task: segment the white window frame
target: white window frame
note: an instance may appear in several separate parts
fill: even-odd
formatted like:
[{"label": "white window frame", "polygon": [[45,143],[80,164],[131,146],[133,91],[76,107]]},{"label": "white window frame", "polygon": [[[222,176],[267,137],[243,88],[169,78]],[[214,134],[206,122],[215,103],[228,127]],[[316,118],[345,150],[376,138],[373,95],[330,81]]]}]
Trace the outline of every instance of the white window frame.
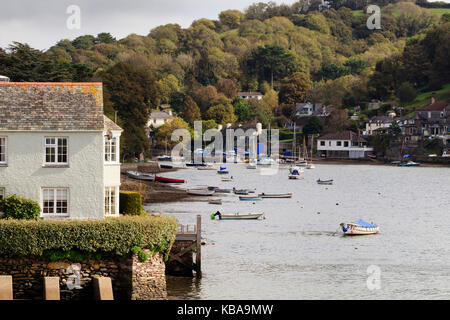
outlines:
[{"label": "white window frame", "polygon": [[[4,154],[4,160],[2,161],[0,156],[0,165],[3,164],[7,164],[8,159],[7,155],[8,147],[8,140],[6,136],[0,136],[0,146],[1,144],[4,148],[4,151],[3,156]],[[2,139],[4,142],[4,144],[1,143]]]},{"label": "white window frame", "polygon": [[[108,139],[108,135],[104,135],[104,162],[107,163],[117,163],[119,162],[118,157],[119,159],[119,144],[120,142],[119,137],[113,135],[111,139]],[[116,156],[115,157],[115,160],[110,160],[112,159],[112,155]],[[108,147],[108,151],[106,151],[107,145],[107,143],[109,143]],[[113,146],[112,141],[114,141],[114,145]]]},{"label": "white window frame", "polygon": [[[119,186],[105,186],[105,196],[104,215],[107,216],[119,216]],[[111,195],[111,191],[114,190],[114,200],[113,202],[113,197]]]},{"label": "white window frame", "polygon": [[[69,188],[65,187],[42,187],[41,190],[41,216],[46,217],[50,216],[55,217],[68,217],[70,214],[70,192]],[[58,190],[63,190],[67,192],[67,200],[66,198],[67,206],[67,212],[65,213],[57,213],[57,191],[60,191]],[[53,192],[53,212],[49,213],[44,213],[44,194],[46,190],[52,190]]]},{"label": "white window frame", "polygon": [[[57,166],[59,165],[64,166],[69,164],[69,138],[67,137],[48,136],[43,138],[45,139],[44,143],[44,164],[47,165],[53,165]],[[60,139],[65,139],[66,141],[66,162],[59,162],[58,160],[59,152],[58,148],[59,144],[58,143]],[[55,162],[47,162],[47,147],[49,147],[54,148],[55,152]],[[47,139],[55,139],[55,143],[53,144],[47,144]]]}]

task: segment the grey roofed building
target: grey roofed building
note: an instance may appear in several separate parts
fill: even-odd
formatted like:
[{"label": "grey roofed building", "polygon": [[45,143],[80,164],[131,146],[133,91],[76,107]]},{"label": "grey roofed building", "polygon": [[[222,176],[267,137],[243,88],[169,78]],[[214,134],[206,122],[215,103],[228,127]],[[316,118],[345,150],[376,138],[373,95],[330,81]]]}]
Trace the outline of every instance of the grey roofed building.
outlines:
[{"label": "grey roofed building", "polygon": [[23,82],[0,82],[0,131],[104,131],[102,83],[45,83]]}]

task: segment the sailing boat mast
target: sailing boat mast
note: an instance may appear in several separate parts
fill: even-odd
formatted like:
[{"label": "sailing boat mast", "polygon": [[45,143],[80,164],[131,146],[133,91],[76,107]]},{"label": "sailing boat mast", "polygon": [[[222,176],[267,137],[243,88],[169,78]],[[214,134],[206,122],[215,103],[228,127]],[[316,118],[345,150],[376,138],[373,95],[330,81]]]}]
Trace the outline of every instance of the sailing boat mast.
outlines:
[{"label": "sailing boat mast", "polygon": [[296,149],[296,125],[294,121],[294,128],[293,143],[293,159],[295,163]]}]

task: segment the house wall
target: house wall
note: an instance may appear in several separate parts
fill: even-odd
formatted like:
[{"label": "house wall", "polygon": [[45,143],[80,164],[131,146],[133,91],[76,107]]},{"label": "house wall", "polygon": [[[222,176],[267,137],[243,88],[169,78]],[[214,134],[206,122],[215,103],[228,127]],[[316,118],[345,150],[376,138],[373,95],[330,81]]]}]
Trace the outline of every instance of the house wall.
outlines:
[{"label": "house wall", "polygon": [[[117,176],[117,166],[104,167],[104,150],[103,132],[15,132],[1,131],[0,136],[7,136],[7,166],[0,166],[0,187],[5,187],[6,196],[16,194],[37,201],[42,208],[42,187],[62,187],[69,188],[69,218],[74,219],[85,219],[89,218],[100,219],[104,217],[104,181],[105,171],[108,179],[116,181],[118,175],[120,182],[120,170]],[[45,145],[45,137],[68,137],[68,166],[56,168],[52,167],[44,167]]]},{"label": "house wall", "polygon": [[[352,146],[350,140],[319,140],[317,142],[317,149],[320,154],[326,152],[326,157],[347,158],[360,158],[365,156],[367,152],[373,151],[373,147],[366,147]],[[348,142],[348,147],[344,147],[344,143],[346,141]],[[321,141],[325,141],[325,146],[321,146]],[[341,141],[341,146],[338,146],[336,142]]]}]

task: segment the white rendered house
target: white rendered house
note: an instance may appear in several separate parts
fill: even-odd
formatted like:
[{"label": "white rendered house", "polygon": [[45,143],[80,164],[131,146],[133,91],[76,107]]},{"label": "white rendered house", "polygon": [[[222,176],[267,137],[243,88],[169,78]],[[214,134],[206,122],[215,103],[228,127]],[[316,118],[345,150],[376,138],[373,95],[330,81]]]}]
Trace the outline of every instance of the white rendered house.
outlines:
[{"label": "white rendered house", "polygon": [[34,200],[40,204],[42,218],[102,219],[106,216],[117,216],[119,211],[120,163],[119,148],[122,129],[109,119],[103,115],[102,83],[28,83],[0,82],[0,198],[15,194]]},{"label": "white rendered house", "polygon": [[373,151],[373,147],[368,147],[367,142],[364,138],[355,133],[351,131],[345,131],[343,132],[326,134],[318,138],[317,143],[317,150],[321,157],[334,158],[362,158],[366,157],[368,153]]}]

